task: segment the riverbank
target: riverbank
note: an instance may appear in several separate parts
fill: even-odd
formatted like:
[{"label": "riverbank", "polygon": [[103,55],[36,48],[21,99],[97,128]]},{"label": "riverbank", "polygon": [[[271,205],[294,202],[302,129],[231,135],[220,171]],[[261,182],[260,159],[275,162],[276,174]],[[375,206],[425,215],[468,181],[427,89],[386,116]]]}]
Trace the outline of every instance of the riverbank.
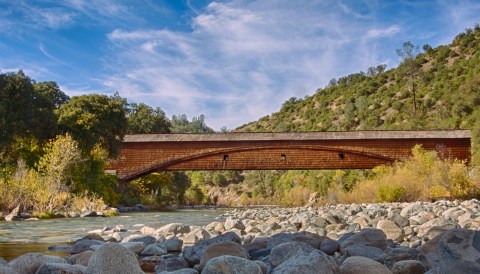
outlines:
[{"label": "riverbank", "polygon": [[[220,216],[225,221],[216,221],[203,225],[190,225],[186,223],[172,223],[159,227],[139,224],[130,229],[121,226],[113,227],[102,227],[88,232],[91,234],[69,246],[59,247],[73,254],[64,258],[27,254],[11,260],[2,268],[27,274],[22,267],[32,267],[34,260],[37,269],[41,267],[51,269],[55,267],[72,270],[66,273],[154,273],[184,269],[177,273],[414,273],[480,273],[480,265],[476,260],[480,258],[480,202],[476,200],[462,201],[449,201],[401,203],[333,205],[321,207],[236,209],[226,212]],[[61,264],[52,265],[43,263],[53,261]],[[221,269],[228,272],[217,272]]]}]

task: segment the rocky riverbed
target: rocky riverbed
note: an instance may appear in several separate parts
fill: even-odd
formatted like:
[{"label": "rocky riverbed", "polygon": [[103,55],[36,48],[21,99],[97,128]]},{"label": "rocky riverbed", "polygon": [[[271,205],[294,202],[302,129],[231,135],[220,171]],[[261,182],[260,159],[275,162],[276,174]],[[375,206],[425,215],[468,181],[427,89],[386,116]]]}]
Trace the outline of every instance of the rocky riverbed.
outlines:
[{"label": "rocky riverbed", "polygon": [[6,262],[0,258],[0,274],[27,273],[37,274],[52,273],[206,273],[210,274],[225,273],[276,273],[417,273],[480,273],[480,200],[462,201],[440,201],[434,202],[334,205],[321,207],[237,209],[224,214],[224,221],[213,222],[205,226],[193,226],[186,224],[174,223],[161,227],[148,227],[140,224],[128,231],[121,226],[99,228],[70,246],[51,247],[68,251],[72,254],[67,257],[50,256],[37,253],[29,253]]}]

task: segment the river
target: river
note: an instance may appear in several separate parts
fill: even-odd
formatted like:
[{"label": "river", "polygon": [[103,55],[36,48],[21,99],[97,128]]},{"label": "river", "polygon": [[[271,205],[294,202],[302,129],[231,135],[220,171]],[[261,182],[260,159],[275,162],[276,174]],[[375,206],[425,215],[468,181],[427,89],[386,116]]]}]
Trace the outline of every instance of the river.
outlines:
[{"label": "river", "polygon": [[201,210],[189,209],[164,212],[146,212],[124,213],[117,217],[100,217],[68,218],[32,221],[16,221],[10,222],[0,221],[0,256],[7,260],[14,258],[29,252],[38,252],[46,254],[62,256],[67,254],[60,252],[53,252],[48,250],[48,247],[54,245],[64,245],[74,241],[88,234],[88,231],[121,225],[128,230],[137,230],[140,228],[133,225],[140,224],[152,227],[157,228],[170,223],[182,223],[190,225],[205,225],[218,219],[220,215],[226,212],[226,209],[203,209]]}]

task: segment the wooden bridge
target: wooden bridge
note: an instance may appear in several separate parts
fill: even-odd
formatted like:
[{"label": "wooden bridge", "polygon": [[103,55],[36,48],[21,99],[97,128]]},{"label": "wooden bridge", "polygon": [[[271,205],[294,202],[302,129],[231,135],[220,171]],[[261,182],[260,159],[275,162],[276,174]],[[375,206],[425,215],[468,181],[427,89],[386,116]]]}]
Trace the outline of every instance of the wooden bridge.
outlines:
[{"label": "wooden bridge", "polygon": [[404,160],[411,156],[411,150],[414,145],[421,144],[426,150],[439,150],[439,155],[445,158],[455,158],[468,161],[470,156],[471,136],[470,131],[462,130],[450,130],[446,131],[375,131],[329,132],[273,133],[225,133],[203,134],[169,134],[129,135],[125,136],[119,158],[106,168],[107,172],[116,174],[120,180],[125,182],[155,171],[164,170],[172,171],[185,170],[282,170],[305,169],[369,169],[382,164],[391,164],[395,161]]}]

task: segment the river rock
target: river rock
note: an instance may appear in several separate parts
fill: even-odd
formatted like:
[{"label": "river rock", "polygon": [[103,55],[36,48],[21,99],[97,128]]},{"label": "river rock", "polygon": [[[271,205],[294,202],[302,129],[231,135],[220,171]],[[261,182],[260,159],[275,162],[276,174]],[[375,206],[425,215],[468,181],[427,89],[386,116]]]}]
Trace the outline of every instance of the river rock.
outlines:
[{"label": "river rock", "polygon": [[315,250],[314,248],[307,244],[302,242],[296,242],[292,241],[292,242],[283,243],[272,248],[269,258],[270,263],[274,267],[279,265],[290,258],[293,257],[307,254]]},{"label": "river rock", "polygon": [[204,241],[202,241],[192,246],[188,246],[183,249],[182,255],[189,264],[192,265],[199,264],[200,260],[203,255],[204,250],[210,245],[221,242],[228,241],[232,241],[236,242],[240,244],[242,239],[236,234],[232,232],[228,232]]},{"label": "river rock", "polygon": [[480,231],[475,231],[463,229],[452,229],[436,237],[426,244],[419,248],[421,261],[431,269],[439,268],[445,273],[480,273]]},{"label": "river rock", "polygon": [[385,252],[383,259],[384,259],[384,263],[389,269],[393,267],[393,265],[397,262],[407,260],[418,260],[419,251],[413,248],[403,247],[397,247],[395,248],[387,249]]},{"label": "river rock", "polygon": [[240,219],[235,219],[231,217],[227,217],[227,218],[224,223],[224,226],[226,230],[236,229],[243,230],[245,229],[245,226]]},{"label": "river rock", "polygon": [[86,271],[86,267],[81,265],[72,265],[64,263],[46,263],[41,265],[35,274],[82,274]]},{"label": "river rock", "polygon": [[163,255],[167,253],[167,250],[164,244],[157,243],[153,243],[148,245],[147,245],[140,254],[144,256]]},{"label": "river rock", "polygon": [[0,265],[7,265],[8,263],[4,258],[0,257]]},{"label": "river rock", "polygon": [[423,212],[425,209],[421,203],[419,202],[414,202],[416,203],[411,203],[406,205],[402,210],[400,213],[401,216],[406,217],[410,217],[410,216],[418,214],[419,212]]},{"label": "river rock", "polygon": [[180,223],[170,223],[172,224],[168,224],[160,228],[155,231],[156,234],[164,235],[173,234],[175,235],[189,233],[190,231],[190,226]]},{"label": "river rock", "polygon": [[139,254],[144,250],[145,246],[146,245],[142,242],[126,242],[120,244],[129,250],[137,254]]},{"label": "river rock", "polygon": [[402,242],[404,237],[404,232],[402,228],[394,222],[389,220],[380,220],[377,224],[376,228],[382,230],[385,234],[387,239],[390,239],[398,242]]},{"label": "river rock", "polygon": [[210,233],[206,230],[202,228],[196,228],[192,230],[188,233],[188,234],[182,237],[183,241],[183,243],[188,244],[193,244],[198,243],[198,242],[203,240],[210,239]]},{"label": "river rock", "polygon": [[225,232],[225,228],[223,222],[212,222],[205,226],[205,229],[211,232],[221,233]]},{"label": "river rock", "polygon": [[173,271],[168,271],[156,272],[156,274],[198,274],[200,273],[196,270],[191,268],[183,268],[185,269],[181,269]]},{"label": "river rock", "polygon": [[87,274],[114,274],[121,273],[142,274],[144,273],[141,269],[137,260],[135,253],[134,253],[123,246],[119,244],[115,243],[106,243],[97,250],[95,252],[91,257],[85,272]]},{"label": "river rock", "polygon": [[45,255],[38,253],[27,253],[12,260],[8,263],[8,267],[17,272],[24,274],[34,274],[42,264],[47,263],[67,263],[66,259],[56,256]]},{"label": "river rock", "polygon": [[235,242],[231,241],[223,241],[225,242],[215,243],[207,247],[204,251],[202,256],[200,260],[200,267],[203,268],[208,261],[213,258],[224,255],[236,256],[242,258],[249,259],[249,255],[246,249],[239,244]]},{"label": "river rock", "polygon": [[164,255],[160,257],[160,261],[158,263],[155,268],[155,272],[172,271],[188,268],[188,263],[180,256],[173,255],[171,254],[167,254],[169,255]]},{"label": "river rock", "polygon": [[394,264],[391,270],[393,274],[422,274],[426,272],[427,270],[425,266],[419,261],[415,260],[402,260],[404,261],[399,261]]},{"label": "river rock", "polygon": [[149,235],[145,235],[133,234],[135,235],[131,235],[125,238],[121,241],[122,243],[131,242],[140,242],[144,243],[145,247],[149,245],[157,242],[157,239],[154,237]]},{"label": "river rock", "polygon": [[446,230],[453,228],[455,228],[455,226],[453,224],[446,220],[442,218],[435,218],[431,220],[422,224],[418,229],[417,236],[420,237],[424,237],[427,232],[433,228],[438,227],[442,227],[446,225],[453,225],[445,229]]},{"label": "river rock", "polygon": [[289,274],[293,273],[326,274],[336,274],[340,273],[339,269],[333,259],[321,251],[316,250],[309,253],[300,254],[292,257],[273,269],[272,274]]},{"label": "river rock", "polygon": [[0,264],[0,274],[21,274],[17,272],[8,267],[8,266]]},{"label": "river rock", "polygon": [[355,244],[349,246],[344,249],[342,254],[346,256],[344,257],[361,256],[366,257],[379,262],[383,264],[383,259],[385,252],[381,249],[376,247],[363,245]]},{"label": "river rock", "polygon": [[76,242],[73,247],[71,252],[72,254],[76,254],[81,253],[85,251],[90,250],[91,247],[95,245],[102,245],[105,243],[102,241],[96,240],[92,240],[84,239],[86,240],[81,240]]},{"label": "river rock", "polygon": [[90,250],[80,253],[76,254],[75,254],[68,257],[68,259],[72,264],[76,264],[86,266],[88,265],[88,262],[91,256],[93,255],[94,251]]},{"label": "river rock", "polygon": [[369,228],[365,228],[359,232],[349,237],[340,244],[340,251],[344,254],[345,248],[349,246],[354,244],[358,244],[377,247],[383,250],[385,250],[387,246],[386,241],[386,236],[383,231],[379,229]]},{"label": "river rock", "polygon": [[101,236],[98,234],[93,233],[89,233],[89,234],[80,239],[75,241],[75,243],[76,243],[83,240],[95,240],[105,242],[105,241],[102,236]]},{"label": "river rock", "polygon": [[340,267],[341,274],[393,274],[387,267],[380,263],[374,260],[365,257],[357,256],[353,256],[348,258],[344,261]]},{"label": "river rock", "polygon": [[263,274],[260,266],[256,263],[247,259],[235,256],[224,255],[222,256],[216,257],[209,260],[206,264],[201,273],[204,274]]},{"label": "river rock", "polygon": [[182,251],[183,242],[184,241],[175,237],[174,238],[168,239],[164,242],[164,244],[168,252],[175,252]]}]

